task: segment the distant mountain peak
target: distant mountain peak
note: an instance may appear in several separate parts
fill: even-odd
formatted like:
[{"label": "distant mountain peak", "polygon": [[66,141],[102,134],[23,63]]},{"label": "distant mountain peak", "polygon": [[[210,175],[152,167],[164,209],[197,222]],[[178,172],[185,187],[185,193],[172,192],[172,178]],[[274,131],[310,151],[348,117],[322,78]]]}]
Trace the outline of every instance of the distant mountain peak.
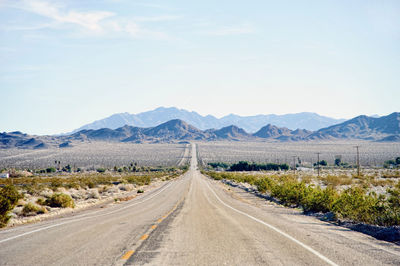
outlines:
[{"label": "distant mountain peak", "polygon": [[84,129],[93,129],[108,128],[115,129],[127,125],[144,128],[156,126],[173,119],[180,119],[199,129],[204,130],[214,128],[222,128],[230,125],[234,125],[249,132],[255,132],[265,125],[270,124],[291,129],[303,128],[309,130],[316,130],[330,126],[345,121],[342,119],[337,119],[321,116],[315,113],[305,112],[294,114],[279,115],[271,114],[266,115],[244,116],[237,115],[232,113],[221,118],[217,118],[212,115],[203,116],[194,111],[188,111],[184,109],[180,109],[175,107],[165,107],[161,106],[153,110],[137,114],[130,114],[126,112],[114,114],[106,118],[94,121],[93,123],[87,124],[73,131],[72,133],[80,131]]},{"label": "distant mountain peak", "polygon": [[318,130],[318,131],[310,135],[311,138],[324,139],[353,139],[376,140],[383,140],[396,139],[395,135],[400,135],[400,113],[395,112],[388,115],[377,118],[371,117],[365,115],[361,115],[354,118],[346,121],[342,123]]},{"label": "distant mountain peak", "polygon": [[65,136],[32,136],[18,131],[7,133],[0,133],[0,148],[17,148],[44,149],[53,146],[61,148],[70,147],[76,142],[97,141],[131,142],[140,143],[147,142],[151,143],[160,142],[176,142],[197,140],[200,141],[215,141],[219,140],[238,141],[255,141],[263,139],[273,141],[298,141],[321,140],[328,139],[332,140],[339,139],[358,139],[385,142],[396,142],[400,141],[400,113],[396,112],[389,115],[375,118],[362,115],[341,123],[321,129],[315,132],[304,129],[300,129],[292,130],[286,127],[279,127],[270,123],[260,128],[256,133],[252,134],[247,133],[246,130],[236,125],[228,125],[218,129],[214,129],[202,130],[181,119],[172,119],[153,127],[137,127],[126,125],[120,127],[116,129],[107,128],[93,129],[84,129],[78,132]]}]

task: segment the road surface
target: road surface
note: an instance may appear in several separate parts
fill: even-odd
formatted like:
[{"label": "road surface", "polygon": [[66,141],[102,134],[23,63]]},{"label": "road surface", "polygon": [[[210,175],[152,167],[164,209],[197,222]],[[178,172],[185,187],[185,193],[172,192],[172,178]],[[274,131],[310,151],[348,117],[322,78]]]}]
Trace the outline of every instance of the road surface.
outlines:
[{"label": "road surface", "polygon": [[191,168],[184,176],[130,201],[100,209],[91,210],[67,217],[0,231],[0,265],[178,265],[386,265],[400,265],[400,246],[374,239],[366,235],[320,221],[312,217],[302,215],[299,211],[278,206],[204,177],[197,169],[196,147],[192,145]]}]

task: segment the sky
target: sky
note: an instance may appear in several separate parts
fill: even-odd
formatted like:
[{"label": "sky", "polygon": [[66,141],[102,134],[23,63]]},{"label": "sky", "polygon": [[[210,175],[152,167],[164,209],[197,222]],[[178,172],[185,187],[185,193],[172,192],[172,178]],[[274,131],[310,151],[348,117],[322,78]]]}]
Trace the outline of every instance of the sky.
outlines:
[{"label": "sky", "polygon": [[372,115],[385,115],[400,110],[400,1],[336,0],[316,1],[222,0],[182,1],[126,0],[0,0],[0,132],[17,130],[32,134],[53,134],[70,131],[90,122],[121,112],[139,113],[163,106],[173,106],[206,115],[210,114],[219,117],[232,113],[240,115],[273,114],[312,112],[336,118],[351,118],[361,114]]}]

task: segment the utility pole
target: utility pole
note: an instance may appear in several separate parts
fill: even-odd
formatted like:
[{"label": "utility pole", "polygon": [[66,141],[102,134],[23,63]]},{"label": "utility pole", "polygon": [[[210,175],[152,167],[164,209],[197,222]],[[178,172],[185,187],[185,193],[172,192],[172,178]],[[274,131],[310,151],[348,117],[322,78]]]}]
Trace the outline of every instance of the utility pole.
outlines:
[{"label": "utility pole", "polygon": [[318,151],[317,156],[317,168],[318,178],[320,175],[320,156],[319,158],[320,153]]},{"label": "utility pole", "polygon": [[292,156],[293,158],[293,165],[294,175],[296,178],[296,157],[298,156]]},{"label": "utility pole", "polygon": [[360,167],[359,152],[359,147],[358,145],[356,146],[355,147],[357,151],[357,172],[359,178],[360,176]]}]

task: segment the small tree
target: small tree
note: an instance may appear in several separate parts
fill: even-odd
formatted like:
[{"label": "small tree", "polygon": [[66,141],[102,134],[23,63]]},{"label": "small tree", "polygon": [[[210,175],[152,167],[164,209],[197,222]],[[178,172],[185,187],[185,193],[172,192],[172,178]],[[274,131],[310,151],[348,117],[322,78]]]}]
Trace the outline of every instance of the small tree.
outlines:
[{"label": "small tree", "polygon": [[9,220],[10,219],[9,212],[14,209],[19,199],[23,198],[22,197],[15,187],[11,185],[8,185],[0,189],[0,228],[5,227]]}]

